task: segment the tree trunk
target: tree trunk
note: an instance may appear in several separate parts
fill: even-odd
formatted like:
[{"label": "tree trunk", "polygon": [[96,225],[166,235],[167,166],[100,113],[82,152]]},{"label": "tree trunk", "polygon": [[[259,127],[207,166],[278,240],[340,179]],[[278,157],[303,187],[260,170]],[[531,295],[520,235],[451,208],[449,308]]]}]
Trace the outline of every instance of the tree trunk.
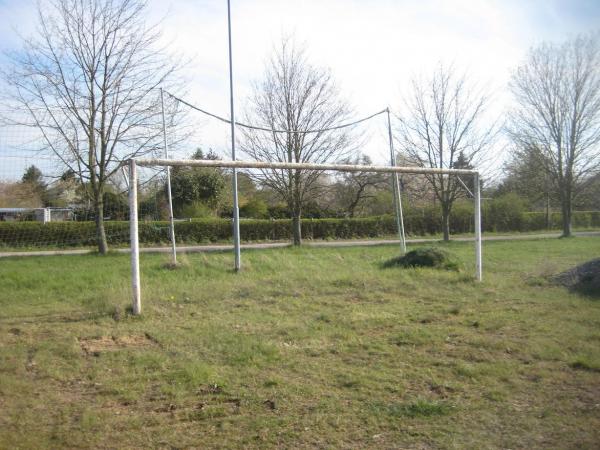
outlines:
[{"label": "tree trunk", "polygon": [[549,193],[546,193],[546,200],[545,219],[545,227],[548,231],[551,227],[550,218],[550,198]]},{"label": "tree trunk", "polygon": [[562,202],[562,237],[569,237],[572,235],[571,228],[571,216],[572,214],[570,200],[566,199]]},{"label": "tree trunk", "polygon": [[95,212],[96,236],[97,240],[98,250],[100,254],[105,255],[108,251],[108,247],[105,230],[104,224],[103,205],[103,197],[101,192],[99,193],[95,193],[96,198],[94,202]]},{"label": "tree trunk", "polygon": [[302,207],[300,191],[300,171],[296,170],[295,169],[293,177],[293,192],[292,215],[293,237],[293,246],[300,246],[302,243],[302,236],[301,221]]},{"label": "tree trunk", "polygon": [[293,229],[293,245],[296,246],[300,246],[302,243],[301,219],[300,213],[295,211],[293,215],[292,223]]},{"label": "tree trunk", "polygon": [[443,236],[443,240],[447,243],[450,239],[450,208],[443,206],[442,209],[442,220]]}]

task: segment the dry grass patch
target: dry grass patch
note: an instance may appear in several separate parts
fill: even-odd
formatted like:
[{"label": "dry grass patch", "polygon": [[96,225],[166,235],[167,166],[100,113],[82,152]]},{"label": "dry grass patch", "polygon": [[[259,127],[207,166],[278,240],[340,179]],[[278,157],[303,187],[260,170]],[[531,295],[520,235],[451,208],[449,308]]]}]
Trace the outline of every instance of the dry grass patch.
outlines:
[{"label": "dry grass patch", "polygon": [[148,348],[156,345],[156,342],[146,334],[144,335],[107,336],[88,338],[79,338],[78,341],[81,348],[85,354],[90,355],[97,356],[102,353],[117,351],[129,348]]}]

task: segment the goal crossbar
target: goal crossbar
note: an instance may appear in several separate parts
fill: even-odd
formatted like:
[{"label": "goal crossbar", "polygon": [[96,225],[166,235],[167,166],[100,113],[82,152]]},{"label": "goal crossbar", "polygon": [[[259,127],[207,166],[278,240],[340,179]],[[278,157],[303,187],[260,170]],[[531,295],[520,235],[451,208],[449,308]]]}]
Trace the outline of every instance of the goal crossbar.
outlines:
[{"label": "goal crossbar", "polygon": [[478,281],[482,281],[482,248],[481,225],[481,193],[478,170],[465,169],[451,169],[408,166],[354,165],[344,164],[325,164],[282,162],[205,160],[146,158],[142,159],[131,159],[126,162],[129,167],[129,198],[130,222],[131,261],[133,300],[133,314],[141,314],[141,292],[139,258],[138,215],[137,209],[138,187],[137,166],[150,167],[207,167],[220,168],[293,170],[294,169],[324,171],[360,172],[398,173],[431,175],[435,174],[456,175],[468,175],[473,177],[473,182],[475,246],[475,277]]},{"label": "goal crossbar", "polygon": [[471,175],[478,175],[478,171],[467,169],[454,169],[432,168],[413,166],[394,166],[368,165],[328,164],[281,162],[245,161],[239,160],[233,161],[221,160],[171,159],[151,158],[145,159],[136,159],[136,164],[140,166],[199,167],[231,168],[250,169],[295,169],[325,171],[360,172],[398,173],[417,174],[438,174]]}]

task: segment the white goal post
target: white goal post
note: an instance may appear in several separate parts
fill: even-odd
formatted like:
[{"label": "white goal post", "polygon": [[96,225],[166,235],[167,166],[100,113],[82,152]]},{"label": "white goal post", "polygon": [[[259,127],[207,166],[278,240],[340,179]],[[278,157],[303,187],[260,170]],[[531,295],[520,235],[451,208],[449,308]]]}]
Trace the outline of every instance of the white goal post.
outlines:
[{"label": "white goal post", "polygon": [[475,260],[476,271],[475,276],[478,281],[482,281],[482,249],[481,226],[481,200],[479,176],[479,172],[475,170],[463,169],[454,169],[368,165],[328,164],[246,161],[200,160],[147,158],[149,159],[132,159],[128,160],[129,170],[129,195],[131,262],[133,298],[133,312],[136,316],[141,313],[141,293],[139,259],[138,217],[137,206],[137,166],[150,167],[202,167],[248,169],[297,169],[323,171],[366,172],[420,174],[440,174],[473,176],[474,196]]}]

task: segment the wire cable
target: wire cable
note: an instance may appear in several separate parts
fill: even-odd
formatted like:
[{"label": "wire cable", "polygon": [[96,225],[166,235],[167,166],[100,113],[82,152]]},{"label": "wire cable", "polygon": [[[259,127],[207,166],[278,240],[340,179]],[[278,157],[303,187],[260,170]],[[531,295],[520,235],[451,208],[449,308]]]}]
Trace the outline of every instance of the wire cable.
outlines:
[{"label": "wire cable", "polygon": [[[317,133],[345,128],[346,128],[371,119],[383,113],[387,112],[387,108],[385,109],[355,121],[348,123],[321,129],[309,130],[283,130],[273,129],[257,126],[250,125],[235,121],[235,124],[242,127],[255,130],[278,133],[285,133],[308,134]],[[189,107],[206,115],[212,117],[225,123],[230,124],[230,120],[207,111],[200,108],[185,101],[166,91],[163,91],[168,95],[177,101],[184,104]]]}]

